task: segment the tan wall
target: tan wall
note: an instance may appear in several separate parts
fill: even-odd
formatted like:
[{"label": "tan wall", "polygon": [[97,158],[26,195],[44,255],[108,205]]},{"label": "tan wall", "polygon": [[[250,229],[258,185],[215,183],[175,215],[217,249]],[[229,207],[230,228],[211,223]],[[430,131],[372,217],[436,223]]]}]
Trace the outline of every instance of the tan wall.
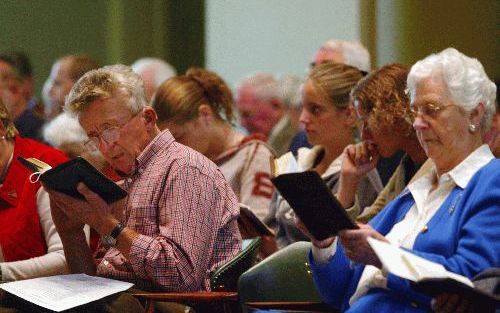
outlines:
[{"label": "tan wall", "polygon": [[498,57],[500,50],[499,30],[500,20],[500,1],[492,0],[398,0],[377,0],[376,32],[378,65],[382,65],[388,62],[395,61],[410,64],[430,54],[451,46],[468,55],[479,59],[492,79],[500,79],[500,66]]}]

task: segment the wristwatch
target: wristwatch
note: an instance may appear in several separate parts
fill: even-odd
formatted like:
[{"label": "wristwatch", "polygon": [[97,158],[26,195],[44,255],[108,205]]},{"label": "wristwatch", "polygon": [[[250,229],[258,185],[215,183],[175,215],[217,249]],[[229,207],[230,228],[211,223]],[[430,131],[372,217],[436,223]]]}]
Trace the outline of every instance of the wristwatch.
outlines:
[{"label": "wristwatch", "polygon": [[107,235],[103,236],[102,241],[103,239],[103,244],[107,247],[112,247],[116,246],[116,239],[125,227],[121,222],[115,226],[109,235]]}]

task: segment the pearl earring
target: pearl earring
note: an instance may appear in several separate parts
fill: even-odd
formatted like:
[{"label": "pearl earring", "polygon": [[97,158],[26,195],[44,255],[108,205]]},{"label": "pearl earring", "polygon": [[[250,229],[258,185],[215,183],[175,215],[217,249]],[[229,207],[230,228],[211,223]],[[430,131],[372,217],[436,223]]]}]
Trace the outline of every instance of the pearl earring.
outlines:
[{"label": "pearl earring", "polygon": [[469,126],[469,130],[472,134],[473,133],[476,131],[476,125],[472,124],[470,124]]}]

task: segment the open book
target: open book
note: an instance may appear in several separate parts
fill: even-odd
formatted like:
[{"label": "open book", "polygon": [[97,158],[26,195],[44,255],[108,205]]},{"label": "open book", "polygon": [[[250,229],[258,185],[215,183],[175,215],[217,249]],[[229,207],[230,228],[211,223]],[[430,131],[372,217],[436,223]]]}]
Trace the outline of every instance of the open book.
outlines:
[{"label": "open book", "polygon": [[435,296],[444,292],[451,293],[455,293],[468,299],[486,305],[492,305],[500,300],[499,298],[475,288],[471,280],[464,276],[446,270],[443,265],[428,260],[413,254],[400,248],[373,238],[368,238],[368,242],[380,260],[383,265],[384,269],[393,274],[411,281],[412,286],[415,290],[426,294],[430,296]]},{"label": "open book", "polygon": [[348,229],[356,229],[358,227],[350,218],[345,210],[332,193],[318,173],[314,171],[302,171],[293,156],[290,152],[277,159],[272,159],[271,164],[272,176],[271,180],[279,192],[316,239],[322,240],[335,235],[341,230]]},{"label": "open book", "polygon": [[30,158],[26,159],[19,156],[18,160],[31,171],[36,174],[43,183],[50,188],[76,198],[83,199],[83,197],[77,190],[78,183],[83,182],[90,189],[101,197],[109,204],[125,197],[128,193],[94,167],[87,161],[81,157],[77,157],[61,164],[53,168],[44,162],[34,158]]}]

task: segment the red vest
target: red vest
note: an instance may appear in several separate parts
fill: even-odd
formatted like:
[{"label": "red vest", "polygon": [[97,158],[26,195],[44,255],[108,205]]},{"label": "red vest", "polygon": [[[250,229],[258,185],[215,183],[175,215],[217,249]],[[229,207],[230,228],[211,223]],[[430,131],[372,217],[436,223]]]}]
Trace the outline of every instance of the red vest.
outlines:
[{"label": "red vest", "polygon": [[32,173],[27,169],[17,160],[17,156],[21,156],[26,158],[33,157],[43,161],[49,165],[54,166],[69,159],[60,151],[32,140],[23,138],[16,136],[12,162],[11,163],[2,186],[0,188],[0,244],[4,258],[6,262],[22,260],[40,256],[47,253],[47,248],[42,228],[39,219],[36,200],[36,195],[40,187],[40,183],[33,184],[29,182],[29,177]]}]

